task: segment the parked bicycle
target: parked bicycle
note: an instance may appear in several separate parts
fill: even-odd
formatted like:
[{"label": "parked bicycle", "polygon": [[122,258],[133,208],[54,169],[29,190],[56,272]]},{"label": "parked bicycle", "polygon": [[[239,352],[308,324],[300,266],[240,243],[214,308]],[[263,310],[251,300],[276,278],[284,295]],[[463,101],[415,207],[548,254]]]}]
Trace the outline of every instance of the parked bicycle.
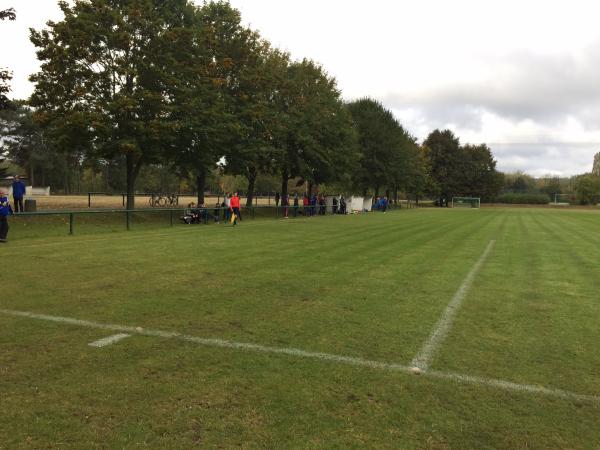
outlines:
[{"label": "parked bicycle", "polygon": [[150,207],[154,207],[177,206],[179,198],[177,194],[151,194],[149,201]]}]

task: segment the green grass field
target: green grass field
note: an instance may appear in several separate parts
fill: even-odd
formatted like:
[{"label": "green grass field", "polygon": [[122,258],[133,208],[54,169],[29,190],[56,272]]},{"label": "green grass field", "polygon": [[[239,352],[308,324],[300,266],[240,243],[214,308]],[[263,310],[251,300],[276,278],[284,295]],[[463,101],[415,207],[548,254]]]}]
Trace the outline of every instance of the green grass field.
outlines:
[{"label": "green grass field", "polygon": [[[403,210],[389,213],[307,219],[245,221],[239,226],[178,226],[123,232],[44,237],[41,232],[27,234],[14,226],[10,243],[0,248],[4,266],[0,307],[0,448],[234,448],[600,448],[600,272],[598,259],[600,212],[501,208],[474,210]],[[419,375],[411,371],[412,360],[441,328],[425,370]],[[131,336],[110,345],[95,348],[88,344],[120,332]],[[461,303],[449,315],[447,306],[457,298]]]}]

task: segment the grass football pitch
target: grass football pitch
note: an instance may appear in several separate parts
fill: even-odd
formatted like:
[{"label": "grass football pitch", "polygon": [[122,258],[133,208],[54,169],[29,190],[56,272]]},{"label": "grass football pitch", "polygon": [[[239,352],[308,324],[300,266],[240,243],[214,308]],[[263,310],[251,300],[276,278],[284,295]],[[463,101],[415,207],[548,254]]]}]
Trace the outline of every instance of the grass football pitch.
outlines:
[{"label": "grass football pitch", "polygon": [[0,307],[0,448],[366,448],[600,448],[600,270],[598,263],[600,212],[529,209],[450,210],[405,210],[382,214],[245,222],[235,228],[223,225],[180,226],[118,233],[26,238],[13,231],[10,243],[0,248],[3,265]]}]

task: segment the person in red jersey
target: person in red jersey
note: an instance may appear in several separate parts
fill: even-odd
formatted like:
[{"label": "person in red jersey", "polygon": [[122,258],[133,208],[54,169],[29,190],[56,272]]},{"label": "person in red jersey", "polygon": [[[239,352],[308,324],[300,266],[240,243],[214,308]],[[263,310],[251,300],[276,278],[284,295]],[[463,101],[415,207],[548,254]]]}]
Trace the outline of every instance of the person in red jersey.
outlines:
[{"label": "person in red jersey", "polygon": [[237,226],[237,220],[240,219],[241,221],[240,206],[240,200],[237,192],[236,191],[232,197],[231,196],[230,203],[230,208],[232,212],[233,216],[232,218],[233,220],[233,226]]}]

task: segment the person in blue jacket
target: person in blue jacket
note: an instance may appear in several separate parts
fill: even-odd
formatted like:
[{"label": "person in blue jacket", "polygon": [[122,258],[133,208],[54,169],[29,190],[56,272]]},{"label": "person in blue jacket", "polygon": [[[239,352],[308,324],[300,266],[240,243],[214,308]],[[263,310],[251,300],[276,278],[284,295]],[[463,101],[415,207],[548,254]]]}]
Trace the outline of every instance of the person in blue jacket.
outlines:
[{"label": "person in blue jacket", "polygon": [[16,175],[12,184],[12,192],[15,208],[15,212],[24,212],[23,198],[26,193],[26,188],[25,184],[21,181],[19,176]]},{"label": "person in blue jacket", "polygon": [[386,196],[385,196],[380,199],[380,209],[384,214],[387,211],[389,202]]},{"label": "person in blue jacket", "polygon": [[4,191],[0,191],[0,243],[7,243],[7,236],[9,228],[8,221],[8,215],[13,213],[8,197]]}]

